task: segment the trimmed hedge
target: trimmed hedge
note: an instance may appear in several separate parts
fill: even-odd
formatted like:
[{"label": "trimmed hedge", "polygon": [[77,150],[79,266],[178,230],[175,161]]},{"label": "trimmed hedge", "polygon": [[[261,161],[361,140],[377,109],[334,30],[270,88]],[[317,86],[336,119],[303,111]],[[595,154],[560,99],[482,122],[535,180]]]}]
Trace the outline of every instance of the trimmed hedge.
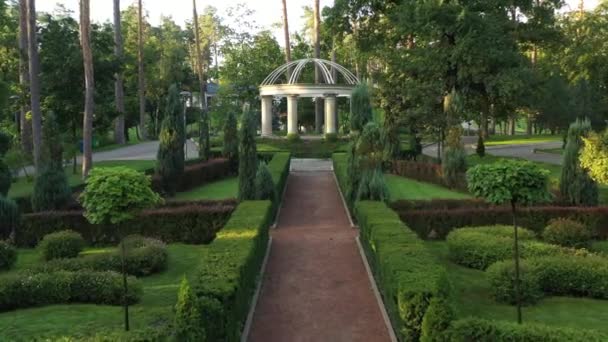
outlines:
[{"label": "trimmed hedge", "polygon": [[424,182],[431,183],[442,186],[447,187],[468,193],[468,189],[465,174],[461,173],[456,175],[454,183],[449,187],[444,177],[441,164],[426,162],[422,162],[402,160],[397,160],[392,163],[392,173],[400,176],[409,178]]},{"label": "trimmed hedge", "polygon": [[41,254],[44,260],[49,260],[65,258],[76,258],[85,246],[85,242],[80,234],[71,230],[64,230],[45,235],[38,246],[41,251]]},{"label": "trimmed hedge", "polygon": [[289,174],[291,155],[289,152],[277,152],[270,161],[267,166],[272,176],[273,181],[275,185],[277,197],[281,197]]},{"label": "trimmed hedge", "polygon": [[68,228],[80,233],[87,242],[93,244],[116,244],[124,234],[129,235],[141,235],[158,239],[169,243],[180,242],[194,244],[209,243],[215,238],[215,234],[227,221],[234,208],[233,202],[227,201],[210,202],[193,202],[179,206],[173,203],[167,206],[143,211],[136,219],[117,225],[96,225],[90,224],[81,211],[47,212],[24,215],[21,226],[16,233],[16,245],[29,247],[34,246],[47,234]]},{"label": "trimmed hedge", "polygon": [[[113,305],[123,305],[123,279],[121,274],[114,272],[96,272],[88,271],[70,272],[60,271],[51,273],[34,273],[24,272],[3,276],[0,280],[0,312],[23,308],[56,304],[79,303],[87,303]],[[128,303],[133,304],[138,302],[142,293],[142,288],[135,278],[128,277],[128,294],[127,299]]]},{"label": "trimmed hedge", "polygon": [[582,224],[572,220],[559,218],[551,221],[550,222],[543,232],[543,238],[546,242],[567,247],[580,248],[585,248],[589,247],[589,244],[592,237],[591,232]]},{"label": "trimmed hedge", "polygon": [[[467,208],[452,210],[398,210],[400,218],[422,238],[426,238],[430,235],[443,239],[456,227],[485,226],[499,224],[512,224],[512,216],[510,208],[504,207],[494,207],[490,208]],[[584,224],[590,231],[593,236],[603,239],[608,238],[608,206],[591,208],[583,207],[568,207],[546,206],[542,207],[519,208],[517,215],[518,225],[524,226],[540,235],[551,220],[557,218],[567,218]]]},{"label": "trimmed hedge", "polygon": [[[513,305],[517,304],[517,294],[515,291],[515,268],[512,260],[506,260],[497,262],[493,264],[486,270],[486,274],[491,290],[492,297],[499,303],[504,303]],[[520,299],[522,304],[534,304],[540,300],[543,296],[543,292],[541,288],[538,274],[526,263],[521,262],[519,279]]]},{"label": "trimmed hedge", "polygon": [[346,153],[333,153],[332,157],[334,172],[339,186],[343,194],[347,194],[347,186],[348,182],[347,177],[347,160],[348,158]]},{"label": "trimmed hedge", "polygon": [[[176,191],[179,192],[187,191],[205,184],[225,177],[231,174],[231,167],[229,159],[218,158],[203,162],[198,162],[194,164],[185,165],[184,171],[176,185]],[[152,177],[152,188],[157,192],[162,192],[162,180],[159,174]]]},{"label": "trimmed hedge", "polygon": [[607,334],[590,330],[564,328],[549,326],[492,321],[474,318],[468,318],[453,322],[449,330],[449,341],[458,342],[483,341],[503,341],[536,342],[540,341],[551,342],[569,342],[573,341],[600,342],[608,340]]},{"label": "trimmed hedge", "polygon": [[448,210],[468,208],[468,209],[475,208],[494,208],[495,206],[480,199],[433,199],[431,200],[400,200],[391,202],[389,207],[398,212],[416,210]]},{"label": "trimmed hedge", "polygon": [[[397,215],[382,202],[358,202],[355,206],[355,213],[360,226],[360,238],[382,294],[390,317],[397,332],[399,339],[407,341],[415,341],[423,337],[422,325],[427,312],[445,311],[449,308],[429,310],[430,303],[434,298],[445,299],[449,294],[449,286],[445,269],[417,236],[402,223]],[[436,334],[441,328],[442,320],[432,319],[426,319],[425,331],[432,331]],[[438,322],[438,326],[434,327],[428,326],[432,322]],[[439,303],[447,303],[447,301],[435,301],[435,306]]]},{"label": "trimmed hedge", "polygon": [[194,279],[192,288],[200,304],[200,311],[203,318],[202,324],[208,341],[239,341],[257,283],[268,243],[268,229],[270,222],[273,218],[273,204],[269,201],[243,201],[237,208],[228,222],[218,234],[216,240],[205,249],[202,255],[201,266]]}]

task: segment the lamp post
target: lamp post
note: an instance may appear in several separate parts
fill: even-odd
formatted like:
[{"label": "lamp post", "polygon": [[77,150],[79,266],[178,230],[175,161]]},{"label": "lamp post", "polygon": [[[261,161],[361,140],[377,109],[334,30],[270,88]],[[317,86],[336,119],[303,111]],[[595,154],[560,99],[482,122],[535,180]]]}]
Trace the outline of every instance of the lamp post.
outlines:
[{"label": "lamp post", "polygon": [[183,111],[184,133],[184,147],[185,149],[184,160],[188,159],[187,155],[188,151],[187,146],[187,120],[186,113],[188,100],[191,98],[191,93],[187,91],[186,91],[179,92],[183,102]]}]

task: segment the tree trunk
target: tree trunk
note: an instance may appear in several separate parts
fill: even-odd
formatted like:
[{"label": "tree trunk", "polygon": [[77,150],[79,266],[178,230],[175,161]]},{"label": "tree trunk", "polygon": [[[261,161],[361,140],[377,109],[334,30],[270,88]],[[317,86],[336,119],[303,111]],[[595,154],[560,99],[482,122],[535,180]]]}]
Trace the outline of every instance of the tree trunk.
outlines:
[{"label": "tree trunk", "polygon": [[145,88],[144,61],[143,51],[144,47],[143,8],[142,0],[138,0],[138,88],[139,110],[139,135],[142,140],[146,140],[146,129],[145,125],[146,117],[146,111]]},{"label": "tree trunk", "polygon": [[[282,0],[283,8],[283,24],[285,44],[285,51],[286,63],[287,63],[291,62],[291,53],[290,38],[288,18],[287,4],[287,0]],[[291,68],[288,68],[287,72],[287,76],[288,80],[290,79],[291,75]]]},{"label": "tree trunk", "polygon": [[511,202],[512,214],[514,229],[514,252],[515,274],[515,281],[514,288],[516,296],[517,312],[517,321],[520,325],[522,322],[522,306],[521,302],[520,281],[520,275],[519,252],[518,229],[516,219],[516,209],[515,202]]},{"label": "tree trunk", "polygon": [[28,52],[29,57],[30,101],[32,121],[32,137],[34,166],[36,170],[36,174],[40,174],[41,162],[42,132],[42,123],[40,101],[40,64],[38,50],[38,46],[36,24],[36,15],[35,0],[27,0],[27,12]]},{"label": "tree trunk", "polygon": [[204,76],[203,66],[203,62],[201,49],[200,34],[198,15],[196,4],[196,0],[193,0],[193,16],[194,26],[195,44],[196,58],[195,58],[198,77],[199,79],[199,90],[200,92],[201,106],[204,111],[206,109],[205,105],[206,101],[205,96],[206,88]]},{"label": "tree trunk", "polygon": [[27,120],[27,114],[29,110],[26,99],[29,92],[29,77],[30,79],[28,63],[28,22],[27,5],[26,0],[19,0],[19,15],[20,19],[19,24],[19,53],[20,57],[19,64],[19,79],[21,90],[21,99],[19,123],[20,123],[20,135],[21,147],[25,154],[31,156],[33,147],[32,142],[32,126],[31,122]]},{"label": "tree trunk", "polygon": [[83,56],[85,80],[85,102],[83,126],[83,150],[82,173],[83,178],[87,177],[92,166],[92,144],[93,126],[94,104],[94,74],[93,59],[90,40],[91,36],[90,28],[90,0],[80,0],[80,37]]},{"label": "tree trunk", "polygon": [[[318,59],[320,56],[320,0],[315,0],[314,3],[314,57]],[[317,133],[322,133],[323,118],[323,114],[324,108],[323,98],[319,97],[315,99],[315,128]],[[315,83],[319,84],[322,82],[321,69],[316,65],[315,72]]]},{"label": "tree trunk", "polygon": [[125,110],[124,97],[123,74],[122,68],[124,51],[123,46],[123,41],[121,27],[120,0],[114,0],[114,31],[115,51],[115,55],[120,64],[121,68],[115,76],[115,103],[118,116],[116,119],[115,124],[114,139],[116,144],[125,144]]}]

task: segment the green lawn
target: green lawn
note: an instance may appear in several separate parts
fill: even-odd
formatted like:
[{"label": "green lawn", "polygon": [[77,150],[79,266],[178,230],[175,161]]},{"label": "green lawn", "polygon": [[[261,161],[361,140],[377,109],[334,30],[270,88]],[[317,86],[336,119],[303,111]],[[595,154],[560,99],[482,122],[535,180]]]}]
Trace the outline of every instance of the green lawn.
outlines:
[{"label": "green lawn", "polygon": [[269,139],[259,138],[257,141],[257,148],[258,152],[272,152],[287,151],[291,152],[293,157],[298,158],[331,158],[331,155],[336,152],[346,152],[349,142],[344,140],[333,142],[327,142],[322,139],[314,140],[304,140],[292,142],[285,139]]},{"label": "green lawn", "polygon": [[[457,317],[461,318],[473,316],[488,319],[504,320],[514,322],[516,321],[516,312],[514,306],[498,304],[491,298],[489,285],[486,280],[484,272],[463,267],[454,264],[449,261],[447,255],[447,244],[443,241],[436,242],[426,242],[427,246],[438,255],[446,267],[452,287],[453,306],[456,312]],[[608,332],[608,301],[583,298],[563,297],[547,297],[537,305],[522,308],[524,322],[539,323],[560,327],[566,326],[579,329],[590,329]]]},{"label": "green lawn", "polygon": [[534,135],[530,136],[524,135],[516,135],[512,136],[506,135],[494,135],[489,137],[485,143],[486,146],[513,145],[531,144],[538,143],[545,143],[549,142],[562,141],[563,137],[560,135]]},{"label": "green lawn", "polygon": [[[153,160],[119,160],[115,161],[103,161],[94,163],[94,167],[105,167],[126,166],[141,171],[154,168],[156,162]],[[16,181],[12,183],[8,196],[12,198],[26,196],[30,195],[33,191],[34,184],[33,180],[29,180],[24,177],[19,177]],[[73,173],[72,166],[68,166],[64,168],[68,179],[69,186],[75,186],[83,183],[79,167],[76,174]]]},{"label": "green lawn", "polygon": [[232,177],[201,186],[190,191],[178,193],[174,199],[183,201],[190,200],[216,200],[234,198],[238,196],[238,177]]},{"label": "green lawn", "polygon": [[[28,341],[59,336],[86,337],[105,332],[120,331],[123,327],[123,312],[121,307],[100,305],[81,304],[56,305],[37,308],[23,309],[4,313],[0,313],[0,341]],[[185,276],[192,280],[197,268],[204,246],[198,245],[170,244],[168,248],[169,256],[168,268],[165,272],[140,279],[144,289],[144,293],[140,303],[130,308],[130,316],[132,329],[154,328],[169,323],[173,316],[173,308],[175,304],[180,281]],[[24,269],[37,262],[41,258],[35,250],[20,250],[18,262],[16,269]]]},{"label": "green lawn", "polygon": [[467,199],[472,197],[467,194],[456,192],[440,186],[428,183],[421,182],[395,175],[389,174],[385,175],[387,185],[389,189],[391,201],[404,200],[420,200],[443,199]]}]

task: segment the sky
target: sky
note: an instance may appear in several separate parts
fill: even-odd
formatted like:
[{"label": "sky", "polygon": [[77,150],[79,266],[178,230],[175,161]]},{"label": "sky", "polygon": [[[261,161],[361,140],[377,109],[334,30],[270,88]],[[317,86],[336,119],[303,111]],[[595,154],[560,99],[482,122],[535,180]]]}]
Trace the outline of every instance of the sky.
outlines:
[{"label": "sky", "polygon": [[[224,14],[226,9],[240,3],[246,3],[249,8],[256,10],[254,18],[257,23],[264,28],[271,29],[272,25],[282,21],[282,0],[217,0],[213,1],[203,0],[196,0],[199,13],[207,6],[211,5],[217,8],[220,15]],[[192,0],[143,0],[143,6],[147,11],[152,24],[158,24],[161,15],[170,16],[181,25],[192,18]],[[302,7],[306,5],[312,6],[314,0],[287,0],[290,25],[290,32],[300,31],[303,26],[302,13]],[[112,18],[113,0],[91,0],[91,20],[103,22]],[[37,11],[52,12],[58,2],[77,13],[78,7],[78,0],[36,0]],[[592,10],[600,0],[585,0],[585,7]],[[566,0],[568,6],[573,9],[578,8],[580,0]],[[273,31],[279,42],[282,42],[282,30],[276,27]],[[121,7],[125,8],[137,1],[135,0],[121,0]],[[321,7],[333,5],[334,0],[321,0]],[[230,18],[225,18],[229,25],[231,21]]]}]

